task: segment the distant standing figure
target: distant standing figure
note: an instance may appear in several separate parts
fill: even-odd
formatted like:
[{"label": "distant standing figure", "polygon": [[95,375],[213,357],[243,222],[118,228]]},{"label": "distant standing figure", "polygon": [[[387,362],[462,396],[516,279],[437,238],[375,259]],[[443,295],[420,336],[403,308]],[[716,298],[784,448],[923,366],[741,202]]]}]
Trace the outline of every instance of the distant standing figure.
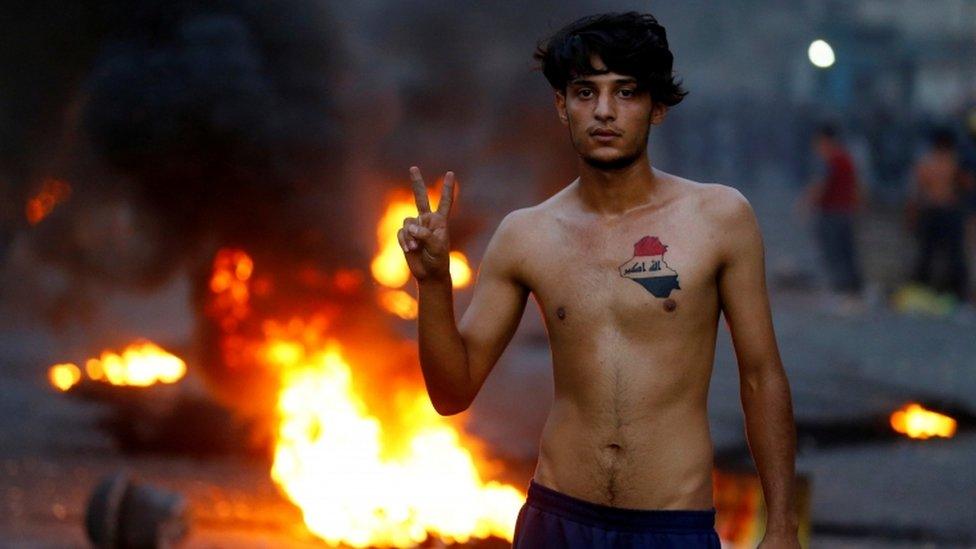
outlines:
[{"label": "distant standing figure", "polygon": [[[964,249],[965,209],[963,200],[967,191],[973,188],[972,176],[964,171],[959,160],[955,136],[951,130],[943,129],[934,132],[931,138],[931,148],[917,160],[913,174],[913,180],[908,203],[909,222],[915,229],[918,239],[918,249],[913,278],[918,282],[940,290],[952,291],[960,300],[966,301],[968,288],[968,272]],[[941,282],[936,278],[934,265],[944,255],[947,267],[945,280]]]},{"label": "distant standing figure", "polygon": [[832,289],[848,298],[855,299],[859,297],[863,288],[863,281],[854,237],[856,216],[862,202],[862,195],[853,158],[838,137],[836,129],[828,124],[817,129],[813,138],[813,149],[818,158],[818,169],[814,179],[807,188],[802,198],[808,208],[815,212],[815,232]]}]

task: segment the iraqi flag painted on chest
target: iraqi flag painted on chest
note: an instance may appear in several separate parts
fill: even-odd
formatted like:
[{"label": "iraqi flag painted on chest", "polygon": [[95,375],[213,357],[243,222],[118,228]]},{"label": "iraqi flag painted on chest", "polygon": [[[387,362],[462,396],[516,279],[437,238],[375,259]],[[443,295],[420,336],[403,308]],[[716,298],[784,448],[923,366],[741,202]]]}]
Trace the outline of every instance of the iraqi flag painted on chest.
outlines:
[{"label": "iraqi flag painted on chest", "polygon": [[668,297],[672,290],[680,289],[677,272],[670,268],[663,258],[668,246],[663,244],[657,236],[644,236],[634,246],[634,257],[619,267],[620,275],[638,283],[656,297],[661,298]]}]

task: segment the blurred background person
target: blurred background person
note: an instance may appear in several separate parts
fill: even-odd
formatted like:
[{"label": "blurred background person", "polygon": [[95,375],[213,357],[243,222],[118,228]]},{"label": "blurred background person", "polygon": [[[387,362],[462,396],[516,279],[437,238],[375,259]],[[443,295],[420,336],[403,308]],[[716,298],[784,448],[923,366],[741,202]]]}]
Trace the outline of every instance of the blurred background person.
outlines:
[{"label": "blurred background person", "polygon": [[[976,267],[976,102],[973,102],[963,115],[965,127],[964,137],[960,143],[958,152],[963,171],[967,174],[971,183],[968,189],[964,191],[964,253],[968,261],[969,272]],[[970,287],[969,291],[970,305],[976,306],[976,293],[974,293],[972,276],[969,278]]]},{"label": "blurred background person", "polygon": [[956,136],[950,128],[939,128],[932,133],[930,149],[919,158],[914,167],[907,208],[909,223],[916,235],[918,246],[913,277],[915,281],[937,290],[950,292],[964,303],[968,297],[968,270],[964,246],[966,203],[967,194],[974,187],[972,176],[964,170],[959,157]]},{"label": "blurred background person", "polygon": [[864,282],[855,240],[856,218],[863,202],[862,191],[853,157],[839,138],[836,127],[830,124],[823,124],[815,131],[812,141],[812,146],[817,158],[817,166],[814,177],[801,195],[799,207],[808,215],[812,213],[815,235],[823,262],[823,270],[828,278],[831,294],[831,305],[842,314],[856,313],[863,308],[862,293]]}]

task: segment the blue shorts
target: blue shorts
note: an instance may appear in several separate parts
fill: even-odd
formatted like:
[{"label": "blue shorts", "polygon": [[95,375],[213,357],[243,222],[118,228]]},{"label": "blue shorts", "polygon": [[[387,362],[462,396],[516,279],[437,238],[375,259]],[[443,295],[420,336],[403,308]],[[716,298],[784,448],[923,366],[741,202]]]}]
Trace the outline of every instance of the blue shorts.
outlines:
[{"label": "blue shorts", "polygon": [[615,508],[578,499],[538,484],[533,480],[530,484],[526,501],[518,515],[514,534],[513,549],[557,548],[696,548],[721,549],[720,540],[714,528],[715,508],[707,510],[646,510]]}]

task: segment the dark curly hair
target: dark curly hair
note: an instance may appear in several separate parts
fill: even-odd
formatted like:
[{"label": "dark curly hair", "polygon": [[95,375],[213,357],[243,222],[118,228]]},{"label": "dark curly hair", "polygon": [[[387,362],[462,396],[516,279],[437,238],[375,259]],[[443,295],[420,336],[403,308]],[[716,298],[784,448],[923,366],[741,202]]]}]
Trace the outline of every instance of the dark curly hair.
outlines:
[{"label": "dark curly hair", "polygon": [[[665,30],[652,15],[635,12],[600,14],[584,17],[571,23],[539,43],[533,57],[537,60],[544,75],[554,89],[565,92],[568,81],[579,76],[614,72],[634,77],[639,89],[648,90],[654,102],[672,106],[680,102],[687,93],[673,74],[673,56],[669,49]],[[599,72],[589,63],[592,54],[597,54],[609,70]]]}]

